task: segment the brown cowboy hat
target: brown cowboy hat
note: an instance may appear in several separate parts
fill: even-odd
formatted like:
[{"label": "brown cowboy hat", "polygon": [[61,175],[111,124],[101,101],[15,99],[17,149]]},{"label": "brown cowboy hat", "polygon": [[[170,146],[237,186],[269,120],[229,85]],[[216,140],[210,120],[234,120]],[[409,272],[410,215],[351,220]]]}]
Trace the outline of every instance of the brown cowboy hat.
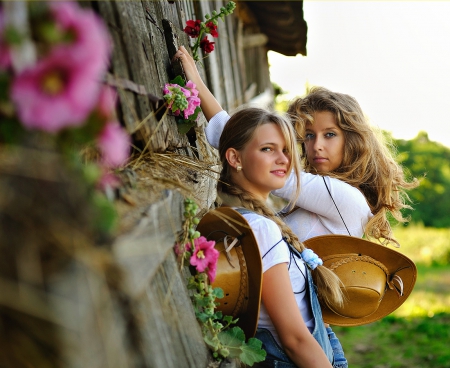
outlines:
[{"label": "brown cowboy hat", "polygon": [[403,304],[413,289],[416,280],[417,272],[415,264],[406,256],[388,247],[359,238],[343,235],[324,235],[305,240],[304,245],[314,251],[323,261],[325,266],[334,271],[340,278],[342,282],[345,302],[343,306],[337,306],[321,304],[324,321],[332,325],[345,326],[356,326],[370,323],[387,316]]},{"label": "brown cowboy hat", "polygon": [[196,228],[206,239],[216,241],[215,249],[220,250],[215,281],[211,283],[213,287],[220,287],[224,293],[224,298],[217,300],[221,304],[217,307],[223,314],[239,318],[237,325],[244,331],[246,338],[254,337],[258,321],[261,297],[262,263],[258,245],[250,226],[243,216],[235,210],[229,207],[222,207],[209,211],[201,220]]}]

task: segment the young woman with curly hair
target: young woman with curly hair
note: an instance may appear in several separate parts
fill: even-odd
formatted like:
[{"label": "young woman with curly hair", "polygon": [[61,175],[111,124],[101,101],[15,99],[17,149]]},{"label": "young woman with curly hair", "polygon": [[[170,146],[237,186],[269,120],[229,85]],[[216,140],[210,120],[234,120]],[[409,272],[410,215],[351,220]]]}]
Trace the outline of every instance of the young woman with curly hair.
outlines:
[{"label": "young woman with curly hair", "polygon": [[[360,190],[363,194],[373,215],[365,226],[365,235],[369,238],[377,239],[384,243],[394,241],[390,224],[388,220],[388,214],[401,223],[406,221],[400,210],[412,208],[405,203],[409,200],[406,190],[414,188],[418,185],[418,180],[407,181],[402,168],[395,160],[381,133],[370,126],[366,117],[357,101],[352,97],[346,94],[334,92],[322,87],[313,87],[305,97],[294,99],[289,107],[288,114],[299,136],[302,148],[302,161],[305,172],[314,174],[325,175],[338,179]],[[291,224],[290,214],[285,220]]]}]

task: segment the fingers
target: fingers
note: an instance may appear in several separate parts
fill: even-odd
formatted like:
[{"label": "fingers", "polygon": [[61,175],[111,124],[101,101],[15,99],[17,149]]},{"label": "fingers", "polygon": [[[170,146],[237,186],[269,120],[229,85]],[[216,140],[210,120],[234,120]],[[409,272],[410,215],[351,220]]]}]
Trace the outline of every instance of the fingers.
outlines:
[{"label": "fingers", "polygon": [[190,61],[190,56],[188,52],[185,48],[184,46],[180,46],[176,53],[174,55],[172,61],[179,59],[182,61]]},{"label": "fingers", "polygon": [[195,61],[189,53],[184,46],[180,46],[174,55],[172,61],[178,60],[181,61],[185,74],[188,79],[193,81],[197,84],[201,82],[201,78],[198,71]]}]

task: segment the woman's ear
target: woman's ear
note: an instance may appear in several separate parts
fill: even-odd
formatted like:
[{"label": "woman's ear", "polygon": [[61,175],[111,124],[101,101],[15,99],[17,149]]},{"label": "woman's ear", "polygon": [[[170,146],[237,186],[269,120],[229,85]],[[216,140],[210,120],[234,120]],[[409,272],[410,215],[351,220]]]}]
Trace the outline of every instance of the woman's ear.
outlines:
[{"label": "woman's ear", "polygon": [[225,156],[225,157],[228,163],[231,167],[236,168],[238,164],[241,164],[240,156],[239,152],[235,149],[234,148],[230,148],[226,151]]}]

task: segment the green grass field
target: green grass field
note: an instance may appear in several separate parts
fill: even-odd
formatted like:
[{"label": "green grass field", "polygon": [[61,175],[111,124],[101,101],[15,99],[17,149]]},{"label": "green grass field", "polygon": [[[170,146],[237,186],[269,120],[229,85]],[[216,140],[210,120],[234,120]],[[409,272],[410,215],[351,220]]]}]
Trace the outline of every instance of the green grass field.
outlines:
[{"label": "green grass field", "polygon": [[418,269],[418,278],[414,289],[407,301],[397,310],[392,314],[384,319],[368,325],[353,327],[333,327],[343,346],[350,368],[439,368],[450,367],[450,229],[429,229],[418,226],[410,226],[405,228],[396,228],[394,233],[401,246],[398,250],[414,260]]}]

